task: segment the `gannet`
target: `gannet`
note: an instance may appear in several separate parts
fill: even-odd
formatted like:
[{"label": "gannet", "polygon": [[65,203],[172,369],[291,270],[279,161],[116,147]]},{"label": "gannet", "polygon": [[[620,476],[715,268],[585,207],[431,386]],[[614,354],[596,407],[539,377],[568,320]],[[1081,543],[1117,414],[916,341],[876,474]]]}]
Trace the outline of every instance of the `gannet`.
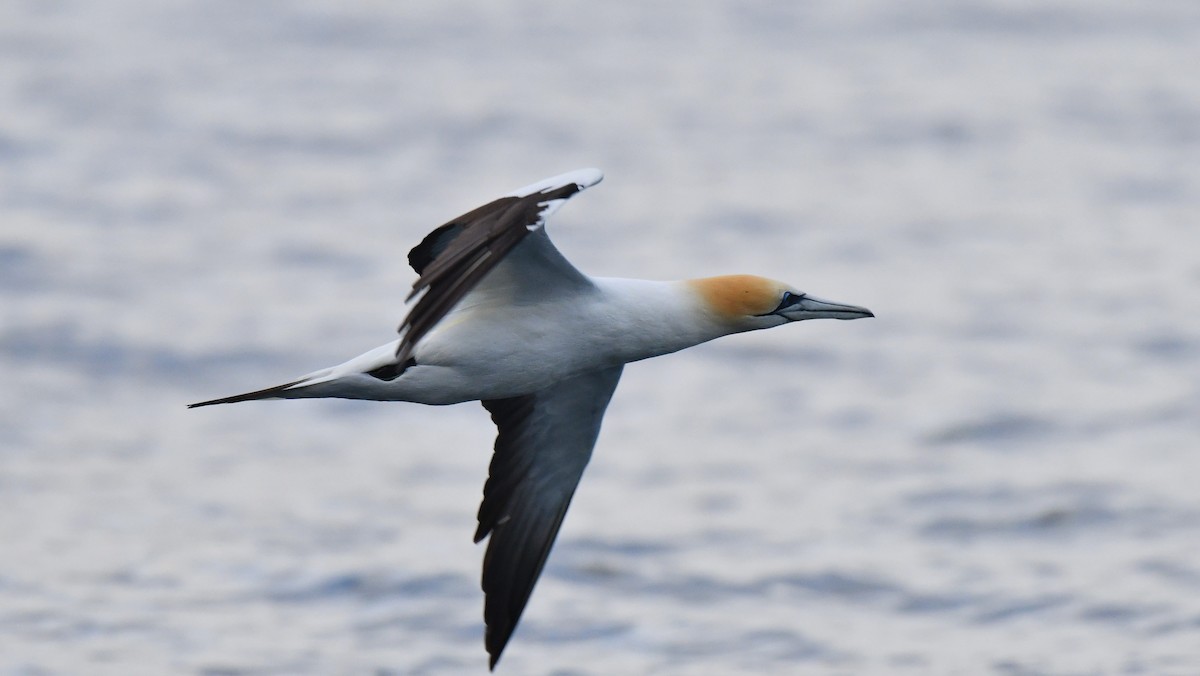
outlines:
[{"label": "gannet", "polygon": [[490,669],[494,669],[523,611],[545,563],[598,436],[602,419],[625,364],[678,351],[722,336],[824,317],[847,320],[875,316],[865,308],[820,299],[779,282],[749,274],[673,281],[655,281],[593,277],[581,273],[553,245],[544,228],[547,219],[575,194],[600,182],[604,175],[598,169],[582,169],[534,183],[468,212],[431,231],[407,256],[418,277],[405,302],[418,298],[398,328],[399,338],[343,363],[267,389],[191,404],[189,408],[251,400],[329,397],[442,405],[479,400],[499,428],[474,535],[475,543],[491,535],[483,560],[485,639]]}]

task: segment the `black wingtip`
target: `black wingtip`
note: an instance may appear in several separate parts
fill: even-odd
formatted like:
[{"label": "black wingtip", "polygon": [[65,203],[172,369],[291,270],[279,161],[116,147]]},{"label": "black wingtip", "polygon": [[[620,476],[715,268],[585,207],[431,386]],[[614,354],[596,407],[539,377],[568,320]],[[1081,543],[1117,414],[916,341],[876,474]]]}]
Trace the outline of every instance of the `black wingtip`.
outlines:
[{"label": "black wingtip", "polygon": [[408,260],[411,267],[420,275],[429,264],[448,247],[450,243],[464,230],[464,226],[456,220],[440,226],[431,232],[416,246],[409,251]]}]

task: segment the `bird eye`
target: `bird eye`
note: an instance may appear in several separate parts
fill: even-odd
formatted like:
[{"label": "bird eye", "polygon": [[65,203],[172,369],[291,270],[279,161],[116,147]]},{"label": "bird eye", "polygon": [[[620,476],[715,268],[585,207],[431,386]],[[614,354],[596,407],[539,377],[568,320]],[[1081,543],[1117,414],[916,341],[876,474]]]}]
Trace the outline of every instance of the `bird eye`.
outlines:
[{"label": "bird eye", "polygon": [[805,298],[805,294],[801,293],[793,293],[789,291],[785,291],[782,295],[781,300],[777,307],[772,311],[756,316],[765,317],[778,314],[788,308],[797,304]]},{"label": "bird eye", "polygon": [[782,296],[781,301],[775,312],[778,312],[798,302],[804,298],[804,294],[795,294],[786,290]]}]

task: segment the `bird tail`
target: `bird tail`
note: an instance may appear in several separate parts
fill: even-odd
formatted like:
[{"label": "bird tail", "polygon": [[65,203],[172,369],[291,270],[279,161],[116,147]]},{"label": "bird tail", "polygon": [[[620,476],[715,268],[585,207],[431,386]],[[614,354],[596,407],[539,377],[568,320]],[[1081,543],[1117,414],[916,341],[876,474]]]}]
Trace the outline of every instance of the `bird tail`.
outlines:
[{"label": "bird tail", "polygon": [[332,369],[327,369],[309,375],[295,381],[272,387],[245,393],[189,404],[187,409],[218,404],[234,403],[254,400],[278,398],[302,398],[308,396],[313,396],[313,393],[304,391],[310,386],[336,379],[331,373]]}]

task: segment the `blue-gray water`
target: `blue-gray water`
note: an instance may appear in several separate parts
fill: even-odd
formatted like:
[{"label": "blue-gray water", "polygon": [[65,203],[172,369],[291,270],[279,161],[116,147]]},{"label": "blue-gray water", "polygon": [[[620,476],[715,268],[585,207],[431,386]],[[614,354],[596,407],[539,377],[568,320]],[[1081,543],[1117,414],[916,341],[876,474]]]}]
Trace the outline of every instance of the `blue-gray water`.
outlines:
[{"label": "blue-gray water", "polygon": [[736,337],[628,368],[547,571],[499,668],[506,674],[1200,674],[1200,77],[1200,5],[1190,1],[882,2],[447,3],[9,0],[0,10],[0,674],[482,674],[480,548],[469,542],[494,430],[480,407],[278,401],[186,411],[187,402],[275,384],[391,340],[412,275],[403,255],[433,225],[510,189],[579,166],[602,166],[608,179],[560,211],[551,234],[578,266],[597,275],[666,278],[753,271],[877,311],[875,321],[810,323]]}]

